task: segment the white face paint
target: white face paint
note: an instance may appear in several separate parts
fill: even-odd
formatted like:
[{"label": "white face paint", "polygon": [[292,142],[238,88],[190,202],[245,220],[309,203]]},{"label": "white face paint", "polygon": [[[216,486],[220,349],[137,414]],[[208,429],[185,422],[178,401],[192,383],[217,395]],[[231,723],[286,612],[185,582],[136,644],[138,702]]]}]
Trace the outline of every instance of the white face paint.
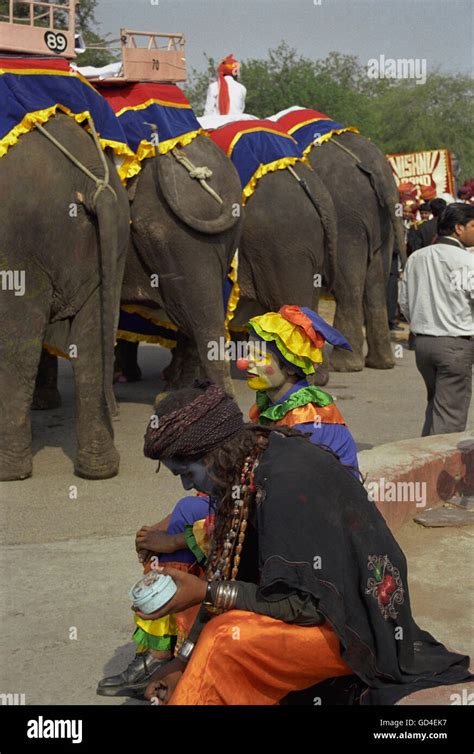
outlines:
[{"label": "white face paint", "polygon": [[288,377],[283,371],[277,358],[264,343],[254,336],[250,336],[248,341],[249,345],[249,353],[247,375],[247,384],[250,389],[259,390],[277,389],[286,383]]}]

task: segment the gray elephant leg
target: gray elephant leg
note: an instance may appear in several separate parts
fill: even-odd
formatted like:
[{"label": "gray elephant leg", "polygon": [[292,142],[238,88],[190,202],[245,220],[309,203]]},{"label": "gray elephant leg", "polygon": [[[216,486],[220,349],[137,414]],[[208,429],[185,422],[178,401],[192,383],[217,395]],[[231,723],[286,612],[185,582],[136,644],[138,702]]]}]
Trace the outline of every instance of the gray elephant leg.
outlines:
[{"label": "gray elephant leg", "polygon": [[172,356],[172,360],[163,372],[163,376],[166,381],[165,391],[169,391],[191,386],[194,380],[203,378],[205,374],[199,363],[199,356],[195,344],[189,339],[181,336],[176,346],[171,352]]},{"label": "gray elephant leg", "polygon": [[199,375],[205,377],[223,388],[229,395],[234,396],[234,389],[230,374],[230,361],[226,360],[220,352],[223,349],[219,348],[219,358],[213,359],[213,350],[215,339],[215,330],[207,333],[196,333],[194,339],[198,357],[199,368],[200,370]]},{"label": "gray elephant leg", "polygon": [[61,406],[61,397],[57,387],[58,365],[58,359],[43,348],[41,352],[41,356],[37,374],[31,410],[37,410],[55,409]]},{"label": "gray elephant leg", "polygon": [[338,269],[335,294],[336,302],[336,309],[334,325],[347,339],[353,348],[352,352],[342,349],[334,348],[328,360],[328,366],[331,371],[360,371],[364,368],[363,349],[364,342],[363,333],[363,300],[365,269],[362,264],[358,266],[346,263],[345,267]]},{"label": "gray elephant leg", "polygon": [[219,342],[215,338],[215,331],[207,334],[203,331],[199,331],[194,335],[194,339],[183,338],[174,350],[172,363],[166,372],[167,385],[166,390],[192,386],[194,379],[208,379],[224,388],[231,395],[235,395],[230,375],[230,363],[223,358],[222,348],[219,348]]},{"label": "gray elephant leg", "polygon": [[[31,433],[30,411],[37,370],[42,348],[43,332],[46,326],[47,314],[38,308],[19,307],[17,298],[8,311],[0,311],[0,316],[3,323],[0,335],[0,481],[21,480],[32,475]],[[14,330],[6,329],[5,323],[14,321]],[[1,293],[5,300],[7,294]]]},{"label": "gray elephant leg", "polygon": [[365,361],[366,367],[381,369],[394,368],[395,362],[391,345],[387,314],[385,280],[383,268],[382,254],[376,252],[369,263],[366,279],[366,283],[364,295],[364,303],[366,330],[366,337],[368,345],[368,351]]},{"label": "gray elephant leg", "polygon": [[[92,479],[103,479],[115,476],[119,468],[119,455],[113,443],[113,430],[110,412],[113,407],[108,406],[104,389],[102,343],[100,312],[100,291],[97,289],[74,319],[71,330],[71,346],[75,345],[77,349],[77,358],[72,359],[75,377],[76,429],[78,447],[75,465],[75,473],[79,476]],[[107,358],[113,359],[113,343]]]}]

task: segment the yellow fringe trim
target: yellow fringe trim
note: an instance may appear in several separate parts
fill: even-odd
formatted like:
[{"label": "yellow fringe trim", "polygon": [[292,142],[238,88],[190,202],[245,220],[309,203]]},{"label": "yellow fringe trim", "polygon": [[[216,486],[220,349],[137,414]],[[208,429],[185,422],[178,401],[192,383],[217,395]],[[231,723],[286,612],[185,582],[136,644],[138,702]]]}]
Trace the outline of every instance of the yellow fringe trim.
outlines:
[{"label": "yellow fringe trim", "polygon": [[[160,154],[166,154],[172,149],[177,146],[186,146],[192,142],[198,135],[208,135],[201,129],[197,129],[197,130],[185,133],[180,136],[160,142],[158,145],[158,150]],[[138,146],[135,153],[140,163],[145,159],[156,156],[156,148],[149,140],[142,140]]]},{"label": "yellow fringe trim", "polygon": [[62,351],[53,346],[46,343],[43,343],[43,347],[50,355],[65,359],[66,360],[71,361],[71,358],[66,354]]},{"label": "yellow fringe trim", "polygon": [[265,164],[261,164],[253,175],[251,179],[244,188],[242,192],[242,204],[245,205],[250,196],[254,193],[258,180],[268,173],[273,172],[280,169],[284,169],[297,163],[300,162],[308,164],[308,161],[306,157],[284,157],[270,163]]},{"label": "yellow fringe trim", "polygon": [[226,316],[224,324],[226,341],[230,341],[231,337],[229,327],[230,323],[234,316],[240,296],[240,288],[238,284],[238,249],[235,253],[231,263],[231,269],[228,275],[233,284],[232,290],[228,302]]},{"label": "yellow fringe trim", "polygon": [[[146,342],[154,344],[158,344],[165,348],[172,349],[176,347],[176,341],[172,340],[160,335],[156,335],[136,333],[118,329],[116,337],[131,342]],[[150,309],[136,305],[124,305],[121,307],[125,312],[137,314],[143,318],[148,320],[157,325],[173,331],[178,332],[178,328],[173,322],[160,320]]]},{"label": "yellow fringe trim", "polygon": [[163,100],[152,98],[138,105],[125,106],[120,110],[115,113],[117,117],[128,111],[137,111],[145,109],[154,104],[162,106],[175,108],[186,109],[191,109],[191,104],[180,104]]},{"label": "yellow fringe trim", "polygon": [[148,343],[162,346],[163,348],[172,349],[176,347],[176,341],[169,340],[161,336],[157,336],[134,333],[117,329],[116,336],[117,340],[120,339],[132,342],[146,342]]},{"label": "yellow fringe trim", "polygon": [[178,328],[175,324],[170,321],[165,321],[160,319],[154,314],[152,310],[146,307],[142,307],[139,305],[122,305],[121,309],[129,313],[134,313],[150,321],[155,324],[177,332]]},{"label": "yellow fringe trim", "polygon": [[[81,124],[88,118],[92,117],[89,111],[84,111],[80,113],[74,113],[64,105],[58,103],[50,107],[29,113],[27,113],[20,123],[16,125],[13,129],[0,140],[0,158],[6,154],[9,148],[15,145],[23,134],[31,132],[37,123],[44,124],[60,110],[74,119],[77,123]],[[124,161],[118,170],[121,181],[125,183],[127,179],[139,172],[140,168],[139,162],[131,149],[126,144],[102,138],[98,133],[100,143],[102,148],[111,147],[115,154],[125,157]],[[91,131],[86,124],[86,130]]]},{"label": "yellow fringe trim", "polygon": [[331,139],[334,135],[338,135],[346,132],[361,133],[358,129],[354,127],[349,127],[345,128],[339,129],[334,129],[316,139],[307,146],[303,152],[303,156],[307,157],[312,148],[316,145],[325,143]]}]

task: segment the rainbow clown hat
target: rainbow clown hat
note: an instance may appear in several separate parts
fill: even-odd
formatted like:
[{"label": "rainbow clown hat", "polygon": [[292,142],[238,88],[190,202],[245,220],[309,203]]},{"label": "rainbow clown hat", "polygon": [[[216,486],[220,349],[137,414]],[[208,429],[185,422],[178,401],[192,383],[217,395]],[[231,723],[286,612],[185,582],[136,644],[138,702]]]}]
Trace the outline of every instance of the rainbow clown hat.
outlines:
[{"label": "rainbow clown hat", "polygon": [[270,312],[250,319],[246,326],[250,334],[268,343],[273,352],[289,366],[297,371],[301,376],[313,374],[316,370],[315,366],[323,362],[322,350],[325,342],[337,347],[352,351],[350,344],[340,332],[329,324],[319,315],[307,307],[283,305],[278,312]]}]

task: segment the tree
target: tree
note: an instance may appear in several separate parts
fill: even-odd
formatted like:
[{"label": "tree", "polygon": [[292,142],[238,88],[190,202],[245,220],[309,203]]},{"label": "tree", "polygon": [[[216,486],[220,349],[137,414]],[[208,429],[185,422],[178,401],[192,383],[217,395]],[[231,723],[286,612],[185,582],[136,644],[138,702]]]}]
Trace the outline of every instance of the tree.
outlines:
[{"label": "tree", "polygon": [[98,33],[97,28],[98,24],[95,15],[97,4],[97,0],[80,0],[80,2],[76,7],[76,32],[82,33],[87,51],[79,55],[76,62],[80,66],[86,66],[90,65],[100,67],[116,60],[119,56],[108,49],[95,49],[95,47],[104,47],[111,35],[108,34],[103,37]]},{"label": "tree", "polygon": [[[241,81],[247,88],[246,112],[264,118],[293,105],[317,109],[346,125],[356,126],[364,136],[371,138],[384,153],[409,151],[444,147],[455,153],[461,165],[462,179],[474,175],[474,156],[471,133],[474,117],[472,97],[474,86],[470,77],[459,74],[443,74],[438,71],[429,73],[425,84],[421,85],[412,80],[369,79],[366,68],[353,56],[332,52],[323,60],[314,60],[301,56],[285,43],[269,51],[266,59],[250,59],[242,62]],[[197,113],[202,113],[208,83],[216,76],[215,61],[206,57],[207,69],[204,73],[192,70],[185,91]]]}]

